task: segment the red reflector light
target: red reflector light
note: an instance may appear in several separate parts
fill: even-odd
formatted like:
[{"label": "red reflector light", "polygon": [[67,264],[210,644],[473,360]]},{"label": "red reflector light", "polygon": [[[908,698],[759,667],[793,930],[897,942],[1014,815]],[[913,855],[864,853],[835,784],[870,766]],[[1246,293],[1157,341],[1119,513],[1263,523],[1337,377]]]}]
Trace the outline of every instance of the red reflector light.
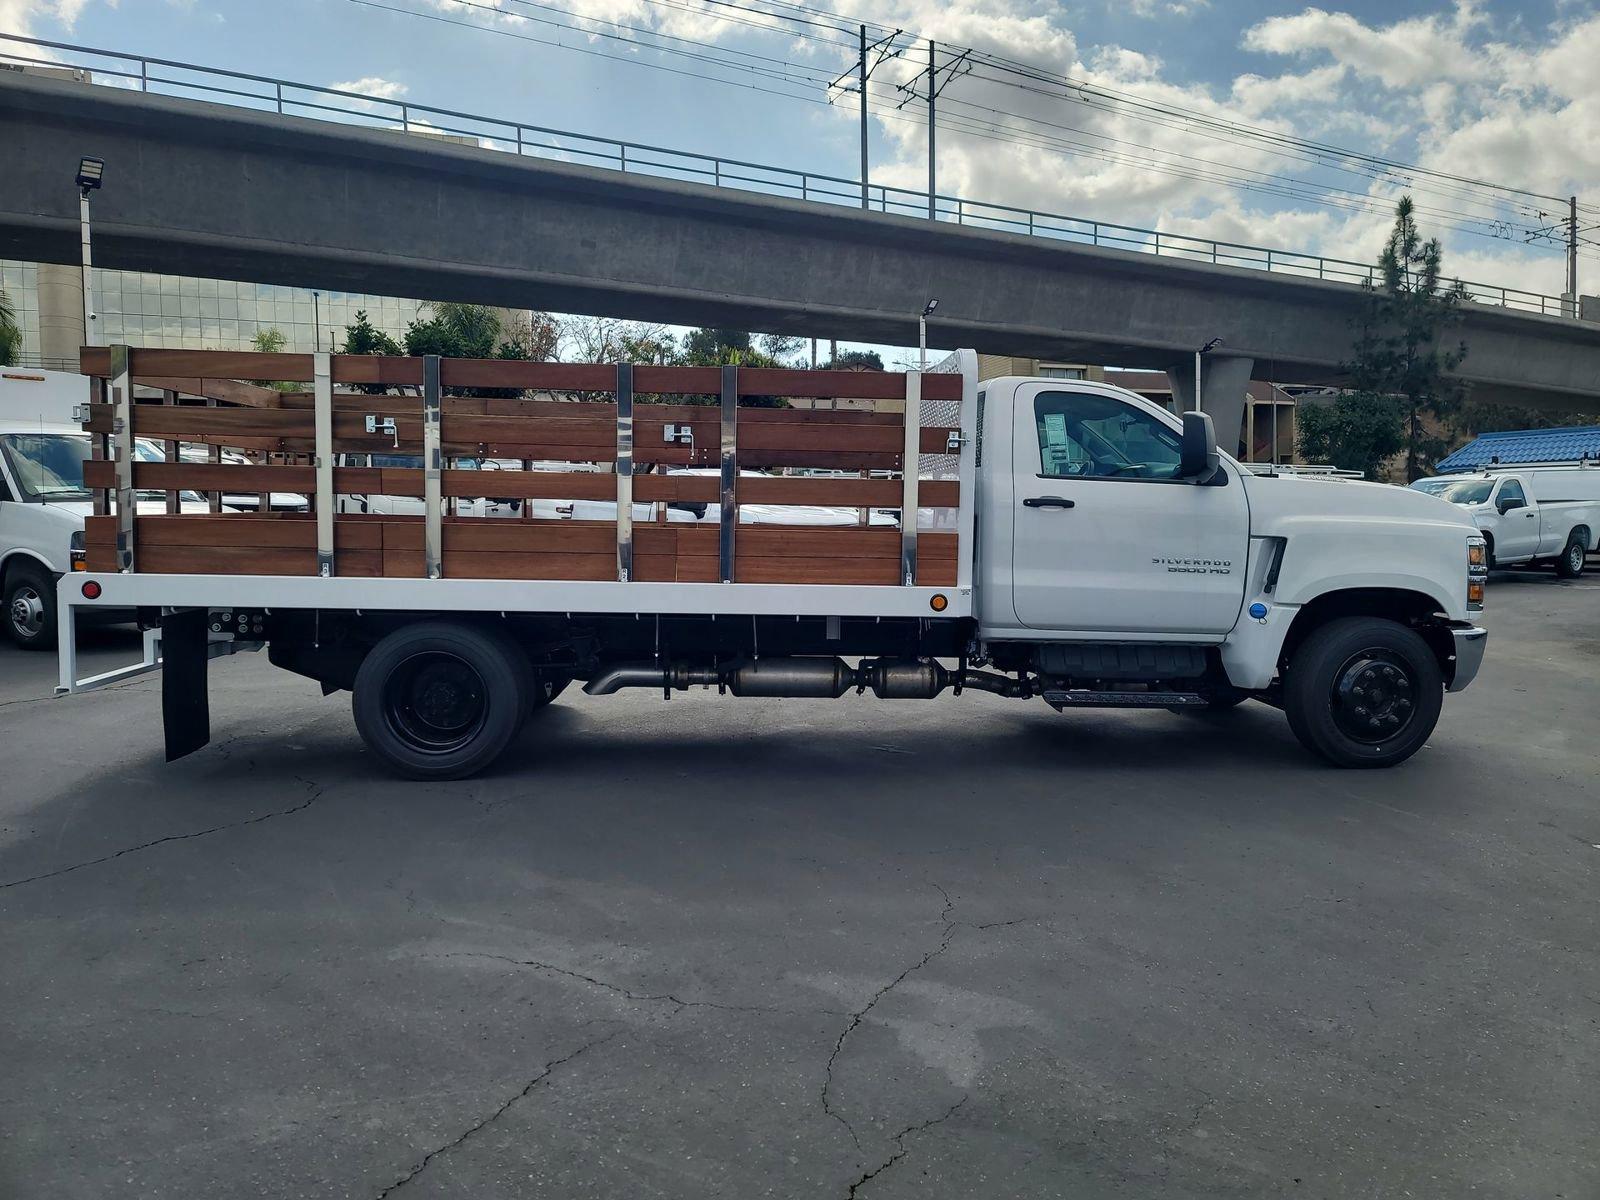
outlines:
[{"label": "red reflector light", "polygon": [[98,599],[102,593],[102,587],[96,580],[86,580],[81,587],[81,592],[84,597],[91,600]]}]

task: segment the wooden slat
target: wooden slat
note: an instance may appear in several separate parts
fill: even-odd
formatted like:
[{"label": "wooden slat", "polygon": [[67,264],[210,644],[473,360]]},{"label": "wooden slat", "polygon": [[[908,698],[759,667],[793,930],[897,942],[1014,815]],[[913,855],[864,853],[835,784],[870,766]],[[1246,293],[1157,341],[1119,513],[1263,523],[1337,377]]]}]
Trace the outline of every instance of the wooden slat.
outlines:
[{"label": "wooden slat", "polygon": [[[308,466],[141,462],[134,464],[134,486],[140,490],[246,493],[273,492],[307,494],[314,489],[314,469]],[[446,497],[507,499],[609,500],[615,497],[615,476],[605,472],[490,471],[445,470],[442,491]],[[897,507],[902,493],[899,481],[884,479],[783,477],[741,477],[738,490],[740,503],[845,507]],[[416,468],[340,468],[335,471],[334,486],[339,495],[423,496],[423,472]],[[715,502],[719,495],[719,481],[711,476],[650,475],[635,478],[635,497],[640,502]],[[956,507],[959,503],[959,484],[953,481],[925,481],[921,486],[923,507]],[[108,460],[84,460],[84,483],[89,488],[115,487],[115,465]]]},{"label": "wooden slat", "polygon": [[[141,572],[192,573],[313,575],[316,571],[315,522],[300,516],[229,515],[139,517],[136,527]],[[614,574],[614,528],[609,522],[525,522],[457,518],[444,525],[444,567],[447,578],[544,579],[611,579]],[[892,530],[841,528],[801,530],[748,526],[742,528],[735,577],[738,582],[852,584],[892,586],[898,584],[898,534]],[[419,519],[341,517],[334,527],[340,575],[423,576],[422,525]],[[636,560],[640,579],[712,582],[717,576],[716,529],[704,526],[656,525],[636,527]],[[918,581],[928,586],[954,586],[956,535],[930,532],[921,536]],[[90,518],[86,540],[91,570],[114,570],[115,519]]]},{"label": "wooden slat", "polygon": [[[309,382],[313,378],[311,354],[152,349],[134,347],[130,354],[130,372],[136,383],[151,378],[205,378]],[[82,347],[80,351],[80,372],[86,375],[104,377],[110,373],[109,347]]]},{"label": "wooden slat", "polygon": [[[159,378],[309,382],[312,376],[311,354],[173,350],[133,348],[130,368],[136,381]],[[445,359],[441,364],[441,382],[448,387],[491,387],[562,391],[610,391],[615,382],[614,367],[604,364],[571,364],[498,360]],[[808,370],[746,367],[740,370],[740,395],[821,398],[898,399],[905,395],[905,375],[893,372]],[[335,355],[332,362],[334,383],[351,384],[420,385],[422,365],[420,358]],[[635,384],[640,394],[715,395],[719,386],[719,367],[638,367]],[[925,399],[961,399],[962,378],[956,375],[929,375],[922,384]],[[109,371],[109,349],[84,346],[80,352],[80,371],[103,378]]]},{"label": "wooden slat", "polygon": [[273,408],[282,407],[282,391],[232,379],[181,377],[140,377],[136,382],[142,386],[175,391],[185,396],[213,399],[227,403],[252,407]]},{"label": "wooden slat", "polygon": [[[205,574],[309,576],[317,574],[316,549],[283,547],[249,548],[222,546],[149,545],[139,547],[139,572],[155,574]],[[380,577],[383,573],[383,552],[379,550],[350,550],[337,553],[338,575],[353,577]]]}]

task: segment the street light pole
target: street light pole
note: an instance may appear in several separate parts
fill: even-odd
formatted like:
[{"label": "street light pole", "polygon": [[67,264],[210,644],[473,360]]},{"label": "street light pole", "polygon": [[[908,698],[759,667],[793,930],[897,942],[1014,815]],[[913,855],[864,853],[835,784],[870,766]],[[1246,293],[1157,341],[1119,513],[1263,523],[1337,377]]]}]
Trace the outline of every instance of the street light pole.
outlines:
[{"label": "street light pole", "polygon": [[937,308],[939,301],[935,298],[931,298],[926,304],[919,317],[919,371],[926,371],[927,327],[927,319]]},{"label": "street light pole", "polygon": [[1572,315],[1576,317],[1579,305],[1577,271],[1578,228],[1576,195],[1569,198],[1569,211],[1567,257],[1567,291],[1571,298]]},{"label": "street light pole", "polygon": [[314,316],[313,321],[314,343],[314,350],[320,353],[320,291],[312,290]]},{"label": "street light pole", "polygon": [[96,316],[93,298],[90,193],[102,185],[104,162],[98,158],[86,156],[81,159],[75,182],[80,192],[81,281],[84,323],[84,344],[90,346],[98,345],[95,323]]},{"label": "street light pole", "polygon": [[868,114],[867,92],[868,84],[866,25],[862,23],[859,27],[860,154],[861,206],[864,210],[869,208]]},{"label": "street light pole", "polygon": [[928,219],[936,220],[936,180],[935,165],[937,81],[935,62],[935,43],[931,38],[928,43],[928,86],[927,109],[928,131]]},{"label": "street light pole", "polygon": [[1194,388],[1193,411],[1203,411],[1202,394],[1202,357],[1218,346],[1223,344],[1223,339],[1219,337],[1213,337],[1203,346],[1197,349],[1194,356]]}]

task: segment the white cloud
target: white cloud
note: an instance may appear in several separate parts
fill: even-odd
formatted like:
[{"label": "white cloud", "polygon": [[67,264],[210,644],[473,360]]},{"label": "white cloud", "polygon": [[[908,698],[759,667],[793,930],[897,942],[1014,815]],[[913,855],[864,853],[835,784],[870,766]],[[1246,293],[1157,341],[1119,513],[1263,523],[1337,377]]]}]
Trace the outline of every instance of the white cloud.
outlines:
[{"label": "white cloud", "polygon": [[[1269,17],[1239,32],[1241,47],[1259,57],[1249,72],[1210,84],[1179,81],[1161,60],[1133,46],[1081,44],[1071,8],[1028,0],[836,0],[829,7],[843,16],[983,50],[1202,118],[1343,145],[1400,161],[1561,195],[1573,190],[1600,200],[1600,21],[1592,2],[1568,4],[1553,26],[1525,29],[1514,5],[1497,15],[1480,0],[1434,0],[1434,9],[1384,22],[1321,6]],[[1018,90],[984,66],[947,84],[939,102],[939,191],[1024,208],[1366,261],[1376,257],[1401,187],[1415,191],[1426,231],[1442,233],[1451,269],[1496,277],[1497,263],[1515,285],[1559,292],[1564,268],[1558,255],[1450,230],[1446,214],[1472,209],[1485,216],[1528,221],[1532,216],[1435,181],[1334,172],[1325,161],[1276,151],[1261,139],[1219,136],[1182,117],[1156,119],[1131,107],[1052,89]],[[807,41],[791,25],[730,6],[649,4],[648,0],[568,0],[580,26],[594,35],[611,20],[702,43],[747,47],[835,72],[853,65],[853,47]],[[921,122],[927,56],[919,48],[880,64],[872,80],[874,98],[911,103],[877,114],[877,126],[890,151],[873,163],[872,182],[907,189],[905,212],[917,208],[926,182],[926,130]],[[451,18],[544,36],[544,29],[509,10],[510,0],[421,0]],[[1209,0],[1118,0],[1118,11],[1138,16],[1182,16]],[[853,96],[817,116],[838,137],[853,135]],[[1348,189],[1343,208],[1314,202],[1325,184]],[[781,44],[750,29],[750,20],[773,29]],[[1225,20],[1229,6],[1217,6],[1209,20]],[[984,137],[977,123],[1001,125]]]},{"label": "white cloud", "polygon": [[336,90],[359,93],[380,99],[393,100],[404,96],[409,90],[405,83],[378,76],[365,76],[358,79],[332,83],[328,86]]},{"label": "white cloud", "polygon": [[1350,14],[1311,7],[1296,15],[1270,17],[1245,32],[1244,48],[1279,55],[1330,55],[1359,74],[1377,79],[1390,88],[1412,87],[1437,80],[1458,79],[1472,71],[1477,57],[1466,42],[1470,31],[1482,21],[1481,13],[1471,0],[1459,0],[1450,14],[1411,18],[1383,27],[1369,26]]},{"label": "white cloud", "polygon": [[35,22],[41,20],[57,20],[70,31],[89,0],[0,0],[0,31],[27,37],[40,36]]}]

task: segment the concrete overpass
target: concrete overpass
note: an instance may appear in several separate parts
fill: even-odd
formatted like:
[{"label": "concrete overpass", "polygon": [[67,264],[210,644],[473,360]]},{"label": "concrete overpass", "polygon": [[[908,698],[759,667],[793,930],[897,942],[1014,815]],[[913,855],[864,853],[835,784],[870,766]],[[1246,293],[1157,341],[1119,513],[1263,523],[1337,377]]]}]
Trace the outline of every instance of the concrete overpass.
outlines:
[{"label": "concrete overpass", "polygon": [[[1348,357],[1357,287],[781,199],[526,158],[409,135],[8,73],[0,75],[0,126],[7,130],[6,184],[0,188],[0,255],[66,263],[78,260],[78,230],[73,178],[80,154],[105,158],[108,184],[95,198],[95,261],[109,267],[902,344],[914,344],[917,313],[930,295],[941,299],[930,340],[997,353],[1168,369],[1181,394],[1190,391],[1192,349],[1217,335],[1226,339],[1226,356],[1215,359],[1204,391],[1221,428],[1242,403],[1242,381],[1338,382],[1338,364]],[[1600,408],[1600,324],[1471,305],[1462,332],[1471,350],[1461,372],[1479,395],[1554,408]]]}]

